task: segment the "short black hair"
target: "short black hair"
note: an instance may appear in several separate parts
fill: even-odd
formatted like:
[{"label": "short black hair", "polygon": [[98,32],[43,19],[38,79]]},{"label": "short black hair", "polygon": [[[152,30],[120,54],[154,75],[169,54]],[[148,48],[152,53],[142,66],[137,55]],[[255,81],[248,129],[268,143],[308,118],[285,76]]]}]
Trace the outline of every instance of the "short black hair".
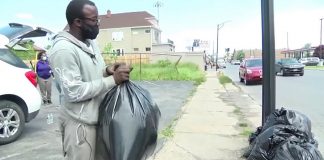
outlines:
[{"label": "short black hair", "polygon": [[88,4],[89,5],[95,6],[95,3],[89,0],[72,0],[67,7],[66,12],[66,17],[69,25],[71,25],[76,18],[83,18],[84,16],[82,10],[84,6],[84,5]]},{"label": "short black hair", "polygon": [[42,56],[42,54],[47,53],[44,51],[39,51],[37,55],[37,60],[40,60]]}]

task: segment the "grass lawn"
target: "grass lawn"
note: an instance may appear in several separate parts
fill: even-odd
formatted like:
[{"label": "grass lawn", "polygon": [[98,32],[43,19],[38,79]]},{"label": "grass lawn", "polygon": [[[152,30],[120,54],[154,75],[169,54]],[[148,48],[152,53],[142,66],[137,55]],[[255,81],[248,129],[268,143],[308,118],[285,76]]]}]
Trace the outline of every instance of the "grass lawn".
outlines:
[{"label": "grass lawn", "polygon": [[186,81],[193,81],[197,86],[206,80],[205,74],[196,64],[192,63],[180,63],[176,66],[175,67],[175,63],[171,63],[171,62],[167,60],[163,60],[153,64],[142,64],[141,73],[140,75],[140,66],[139,64],[133,65],[134,69],[131,73],[131,78],[129,79],[136,80],[167,80]]},{"label": "grass lawn", "polygon": [[320,70],[324,70],[324,66],[305,66],[305,69]]}]

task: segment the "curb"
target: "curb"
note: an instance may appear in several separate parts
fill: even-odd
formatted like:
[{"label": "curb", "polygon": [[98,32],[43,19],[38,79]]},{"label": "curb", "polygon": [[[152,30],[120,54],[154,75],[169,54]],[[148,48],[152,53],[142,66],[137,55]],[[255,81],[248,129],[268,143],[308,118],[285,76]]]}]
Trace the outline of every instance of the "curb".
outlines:
[{"label": "curb", "polygon": [[303,70],[307,70],[318,71],[324,71],[324,69],[306,69],[306,68]]}]

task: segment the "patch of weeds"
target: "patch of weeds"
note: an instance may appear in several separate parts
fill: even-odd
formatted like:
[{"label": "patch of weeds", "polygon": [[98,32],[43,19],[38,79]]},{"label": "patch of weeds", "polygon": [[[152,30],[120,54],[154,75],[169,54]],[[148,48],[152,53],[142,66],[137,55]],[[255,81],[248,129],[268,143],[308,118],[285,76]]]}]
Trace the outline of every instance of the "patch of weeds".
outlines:
[{"label": "patch of weeds", "polygon": [[244,127],[246,128],[243,128],[242,132],[240,134],[241,136],[245,136],[246,137],[250,136],[253,132],[249,127]]},{"label": "patch of weeds", "polygon": [[236,107],[233,112],[234,114],[238,115],[242,115],[242,113],[240,109],[241,108]]},{"label": "patch of weeds", "polygon": [[166,127],[166,128],[161,131],[161,135],[166,138],[172,138],[174,135],[174,131],[171,123],[170,125]]},{"label": "patch of weeds", "polygon": [[243,122],[242,122],[238,124],[240,125],[238,126],[243,127],[248,127],[248,124]]},{"label": "patch of weeds", "polygon": [[227,76],[223,75],[220,75],[218,78],[220,83],[223,85],[225,85],[227,83],[232,83],[232,79]]}]

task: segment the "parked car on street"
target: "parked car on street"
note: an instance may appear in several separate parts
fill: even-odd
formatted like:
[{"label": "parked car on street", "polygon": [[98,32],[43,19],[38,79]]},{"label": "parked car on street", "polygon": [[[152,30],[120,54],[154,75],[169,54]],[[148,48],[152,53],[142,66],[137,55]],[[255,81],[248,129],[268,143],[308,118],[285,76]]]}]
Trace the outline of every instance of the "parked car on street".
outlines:
[{"label": "parked car on street", "polygon": [[238,60],[232,60],[231,63],[233,65],[240,65],[241,62]]},{"label": "parked car on street", "polygon": [[26,122],[28,122],[36,117],[40,109],[41,103],[41,97],[37,89],[37,76],[23,61],[12,52],[12,47],[16,45],[16,42],[24,38],[38,37],[45,36],[49,31],[41,28],[34,28],[30,26],[14,23],[10,23],[10,24],[0,29],[0,75],[2,75],[0,81],[0,145],[9,143],[15,141],[21,134],[24,128]]},{"label": "parked car on street", "polygon": [[316,66],[320,63],[320,59],[317,57],[308,57],[306,58],[302,58],[298,61],[301,63],[307,66]]},{"label": "parked car on street", "polygon": [[226,65],[225,60],[221,59],[222,60],[218,60],[217,64],[219,69],[220,68],[223,69],[221,68],[226,68]]},{"label": "parked car on street", "polygon": [[284,76],[288,75],[292,75],[299,74],[301,76],[305,75],[304,74],[304,65],[296,60],[297,59],[291,58],[286,58],[278,60],[277,60],[275,68],[276,72],[276,74],[280,73],[280,75]]},{"label": "parked car on street", "polygon": [[249,59],[245,59],[241,64],[239,70],[239,74],[240,82],[244,82],[247,86],[248,85],[252,82],[262,81],[262,59],[258,58],[251,58]]}]

